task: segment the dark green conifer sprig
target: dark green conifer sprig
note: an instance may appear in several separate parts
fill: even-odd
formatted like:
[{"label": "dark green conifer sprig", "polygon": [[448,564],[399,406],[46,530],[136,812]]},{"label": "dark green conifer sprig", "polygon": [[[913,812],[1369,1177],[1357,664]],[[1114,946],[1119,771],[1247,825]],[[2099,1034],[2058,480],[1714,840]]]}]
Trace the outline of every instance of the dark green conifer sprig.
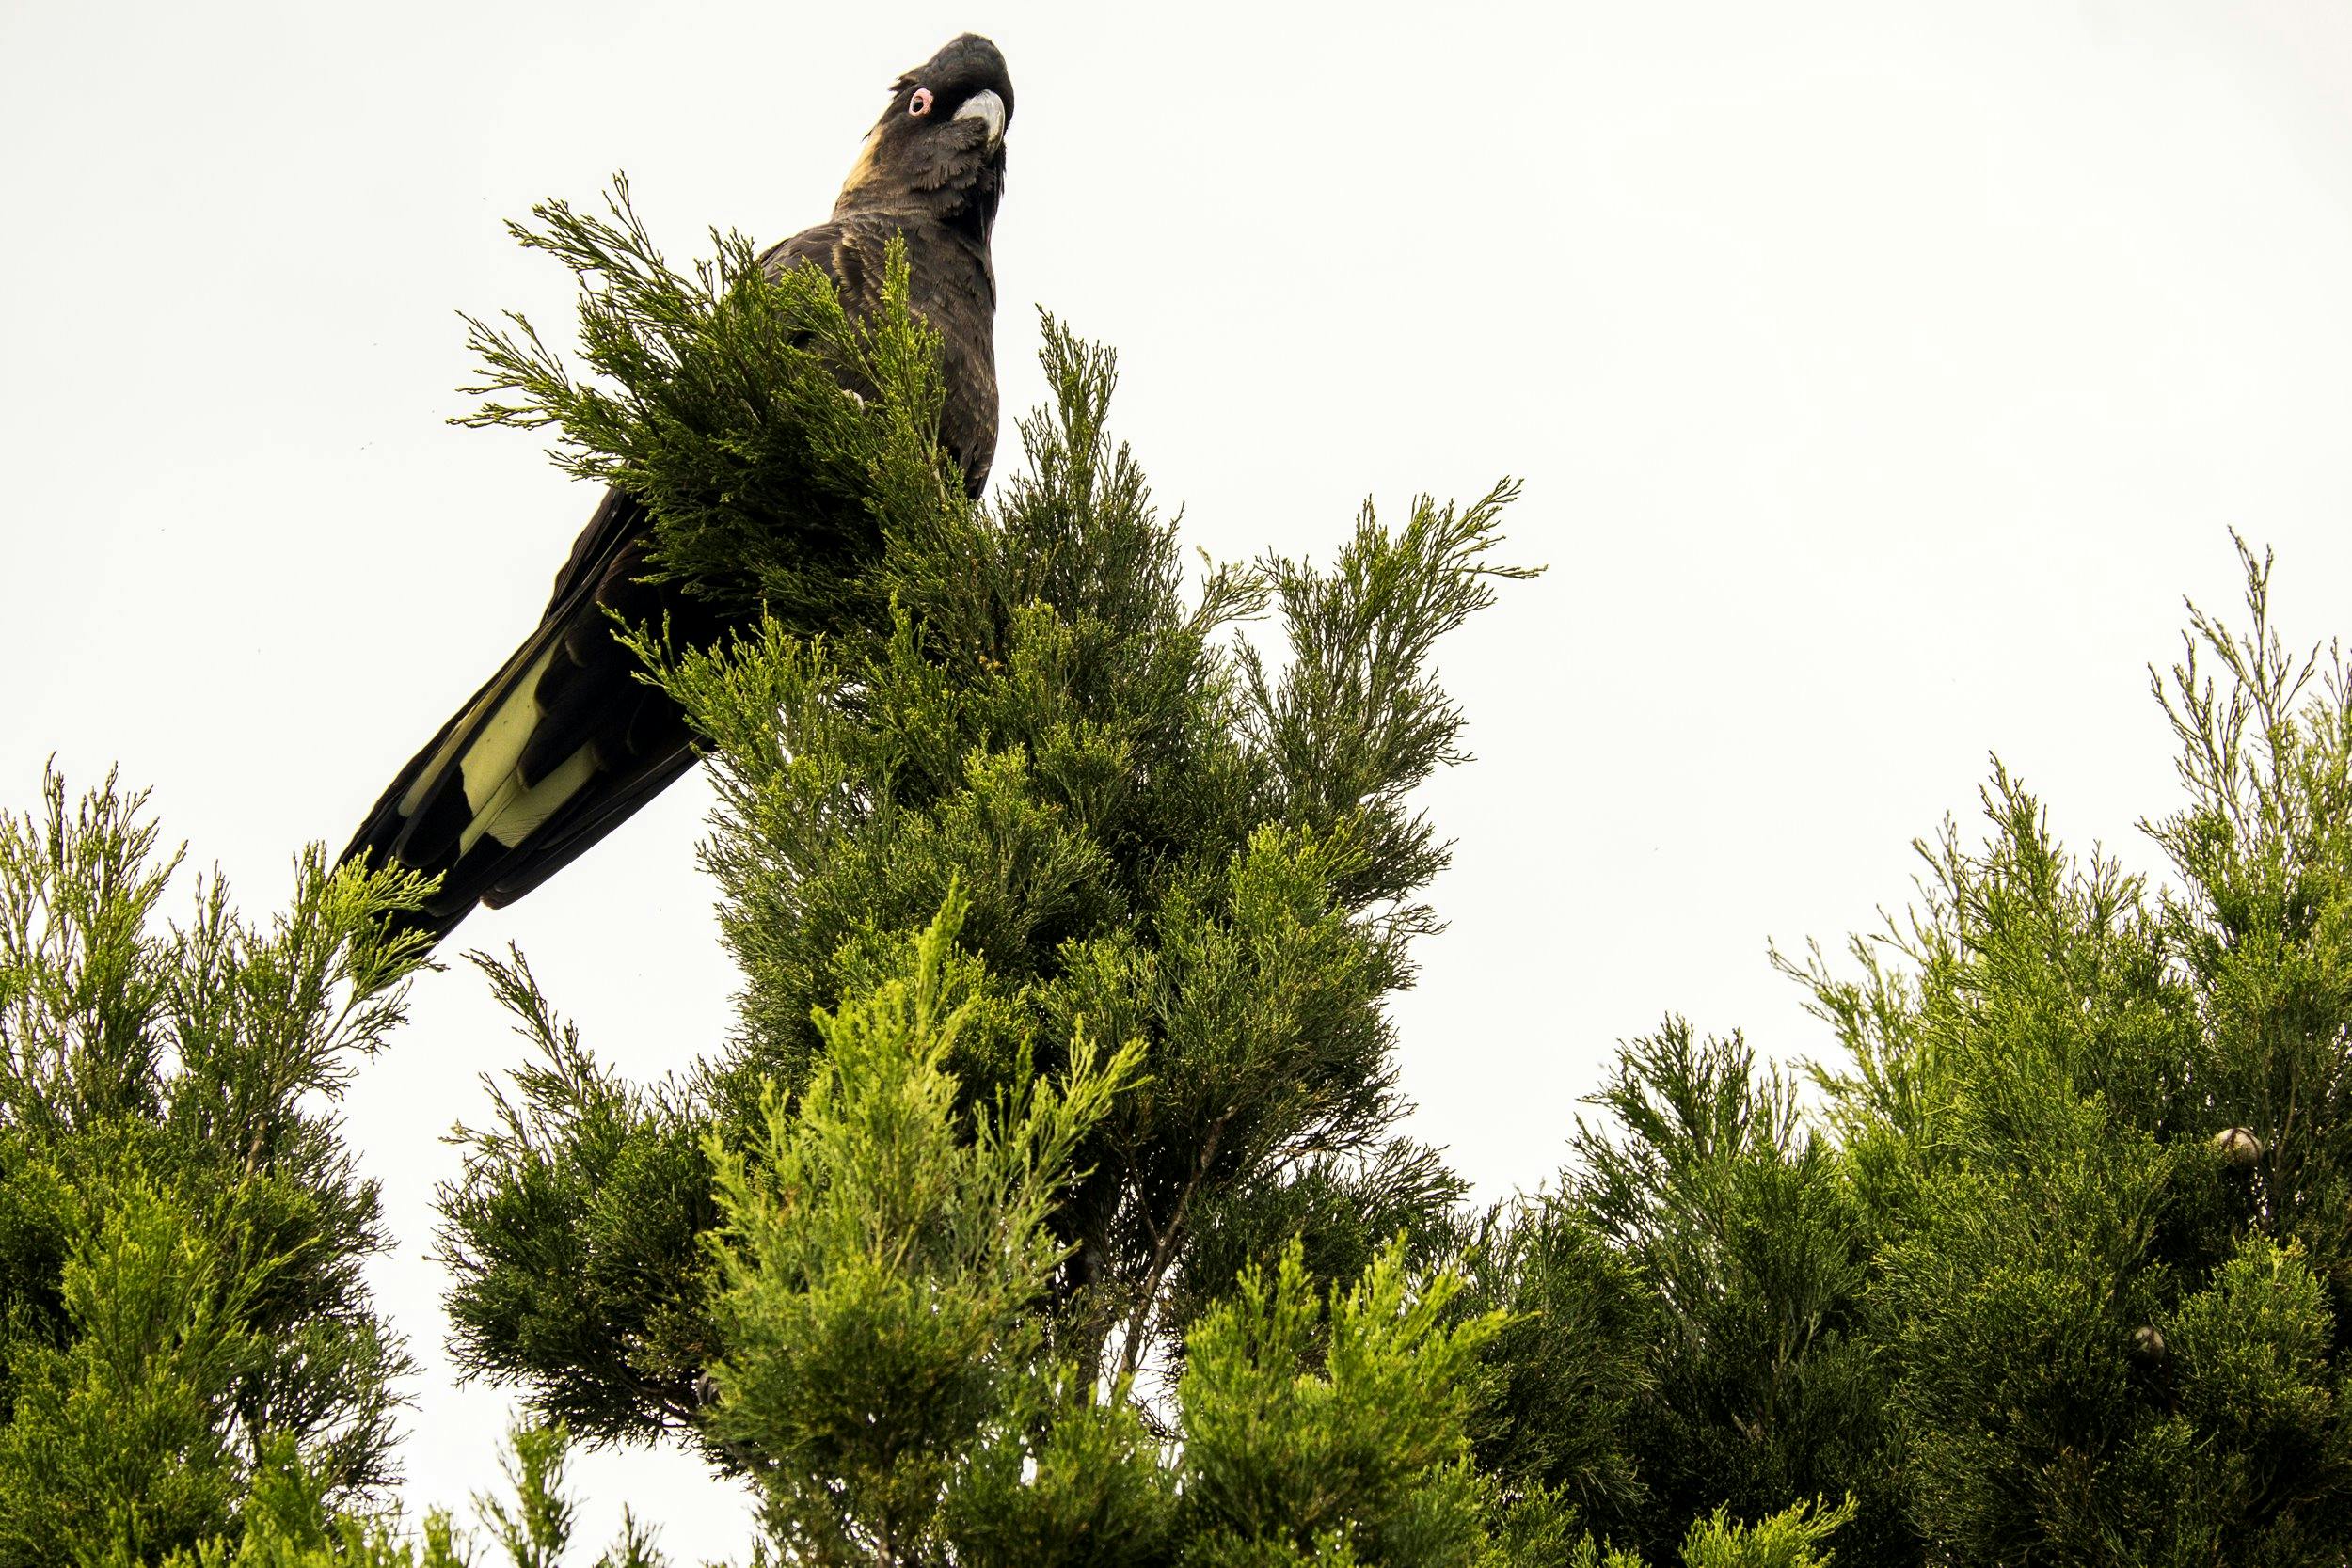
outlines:
[{"label": "dark green conifer sprig", "polygon": [[[698,1238],[720,1219],[703,1139],[707,1117],[690,1094],[673,1084],[639,1088],[602,1069],[542,994],[519,952],[503,961],[473,956],[534,1054],[501,1085],[492,1080],[492,1124],[469,1132],[462,1177],[440,1192],[447,1235],[437,1257],[452,1271],[452,1295],[467,1305],[460,1330],[477,1372],[510,1378],[578,1354],[580,1344],[618,1345],[622,1354],[577,1365],[577,1375],[543,1390],[538,1411],[545,1420],[602,1436],[653,1433],[694,1421],[704,1404],[697,1386],[716,1345],[707,1332],[701,1268],[692,1263]],[[648,1271],[648,1258],[677,1261],[675,1272]],[[464,1248],[447,1244],[449,1234],[471,1239]]]},{"label": "dark green conifer sprig", "polygon": [[1394,534],[1381,526],[1368,502],[1330,572],[1273,554],[1261,564],[1280,608],[1291,657],[1279,674],[1270,674],[1257,647],[1245,646],[1240,660],[1251,695],[1248,720],[1254,749],[1273,769],[1290,820],[1363,841],[1363,865],[1339,888],[1349,909],[1393,903],[1400,929],[1420,934],[1435,928],[1428,911],[1403,902],[1445,866],[1447,856],[1426,818],[1406,809],[1406,798],[1438,768],[1470,760],[1457,744],[1465,718],[1438,683],[1432,661],[1437,641],[1494,602],[1494,582],[1533,578],[1539,570],[1498,564],[1489,559],[1504,508],[1520,494],[1518,483],[1506,479],[1467,509],[1417,497],[1406,530]]},{"label": "dark green conifer sprig", "polygon": [[1603,1236],[1589,1215],[1552,1194],[1501,1203],[1458,1229],[1452,1249],[1465,1282],[1464,1307],[1504,1315],[1479,1371],[1470,1429],[1481,1465],[1513,1493],[1552,1496],[1591,1527],[1631,1541],[1641,1521],[1658,1513],[1632,1435],[1652,1413],[1659,1376],[1650,1354],[1673,1331],[1670,1320],[1633,1261]]},{"label": "dark green conifer sprig", "polygon": [[[1702,1038],[1686,1020],[1670,1017],[1657,1033],[1625,1044],[1593,1102],[1609,1114],[1599,1126],[1580,1121],[1559,1194],[1509,1228],[1550,1243],[1527,1260],[1505,1301],[1549,1313],[1554,1323],[1586,1322],[1603,1338],[1587,1351],[1589,1363],[1607,1368],[1636,1334],[1638,1370],[1622,1367],[1573,1405],[1515,1417],[1529,1445],[1496,1456],[1503,1469],[1572,1489],[1594,1523],[1662,1557],[1680,1543],[1692,1519],[1724,1505],[1733,1518],[1755,1520],[1818,1498],[1857,1495],[1858,1508],[1835,1514],[1842,1544],[1872,1560],[1911,1544],[1895,1485],[1885,1389],[1863,1313],[1869,1278],[1868,1227],[1828,1141],[1804,1124],[1789,1079],[1758,1060],[1742,1037]],[[1619,1402],[1624,1415],[1606,1444],[1571,1422],[1596,1401]],[[1515,1383],[1544,1368],[1545,1347],[1510,1347],[1499,1365]],[[1583,1439],[1547,1465],[1541,1455],[1549,1433]],[[1505,1410],[1524,1410],[1523,1395],[1510,1388]],[[1621,1296],[1629,1273],[1637,1295]]]}]

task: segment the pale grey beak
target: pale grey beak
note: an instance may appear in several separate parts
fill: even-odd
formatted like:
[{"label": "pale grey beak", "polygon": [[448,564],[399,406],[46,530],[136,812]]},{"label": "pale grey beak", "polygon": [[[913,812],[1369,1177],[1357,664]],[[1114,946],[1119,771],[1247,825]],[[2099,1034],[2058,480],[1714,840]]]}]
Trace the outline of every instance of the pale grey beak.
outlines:
[{"label": "pale grey beak", "polygon": [[982,90],[965,101],[954,116],[955,120],[978,119],[984,123],[989,142],[993,145],[1003,138],[1007,119],[1006,107],[1000,96],[993,90]]}]

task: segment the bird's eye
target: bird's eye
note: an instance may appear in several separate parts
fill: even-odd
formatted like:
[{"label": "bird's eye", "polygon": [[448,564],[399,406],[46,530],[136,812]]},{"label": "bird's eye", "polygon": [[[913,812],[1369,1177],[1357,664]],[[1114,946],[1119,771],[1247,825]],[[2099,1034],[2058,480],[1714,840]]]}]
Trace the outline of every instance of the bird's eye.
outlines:
[{"label": "bird's eye", "polygon": [[919,117],[927,115],[932,106],[933,96],[930,88],[918,87],[911,97],[908,112],[913,116]]}]

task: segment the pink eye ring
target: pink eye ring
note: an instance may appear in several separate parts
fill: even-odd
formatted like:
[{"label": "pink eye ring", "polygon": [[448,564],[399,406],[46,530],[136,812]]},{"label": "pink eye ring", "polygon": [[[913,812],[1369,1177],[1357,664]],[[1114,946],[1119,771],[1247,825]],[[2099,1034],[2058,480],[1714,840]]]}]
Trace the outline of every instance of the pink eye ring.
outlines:
[{"label": "pink eye ring", "polygon": [[929,87],[917,87],[910,98],[909,114],[918,117],[927,115],[932,106],[933,95]]}]

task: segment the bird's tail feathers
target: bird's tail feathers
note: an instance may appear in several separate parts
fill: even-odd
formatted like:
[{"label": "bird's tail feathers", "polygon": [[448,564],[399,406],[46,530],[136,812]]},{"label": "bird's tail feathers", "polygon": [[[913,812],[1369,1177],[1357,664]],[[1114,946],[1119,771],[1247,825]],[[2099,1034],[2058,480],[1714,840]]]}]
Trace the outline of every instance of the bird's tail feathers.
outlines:
[{"label": "bird's tail feathers", "polygon": [[395,777],[347,847],[342,859],[405,866],[442,878],[413,926],[431,926],[437,938],[454,926],[511,866],[512,854],[594,780],[599,768],[594,745],[582,743],[540,778],[527,775],[523,759],[544,717],[535,694],[559,649],[558,627],[549,626],[531,638]]}]

